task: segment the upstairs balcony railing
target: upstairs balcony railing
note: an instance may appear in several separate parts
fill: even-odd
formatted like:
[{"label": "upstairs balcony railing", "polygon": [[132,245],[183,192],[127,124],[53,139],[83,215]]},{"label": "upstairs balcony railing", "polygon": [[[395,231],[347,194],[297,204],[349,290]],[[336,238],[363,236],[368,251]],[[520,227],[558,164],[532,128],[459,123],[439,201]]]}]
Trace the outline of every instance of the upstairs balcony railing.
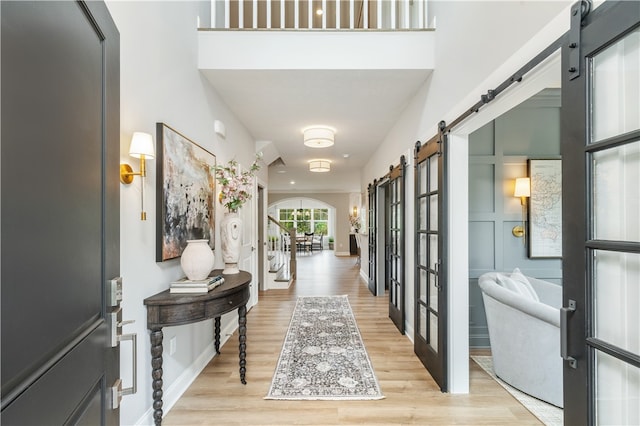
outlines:
[{"label": "upstairs balcony railing", "polygon": [[338,29],[402,30],[427,28],[427,0],[212,0],[212,28],[217,29],[256,29],[307,30]]}]

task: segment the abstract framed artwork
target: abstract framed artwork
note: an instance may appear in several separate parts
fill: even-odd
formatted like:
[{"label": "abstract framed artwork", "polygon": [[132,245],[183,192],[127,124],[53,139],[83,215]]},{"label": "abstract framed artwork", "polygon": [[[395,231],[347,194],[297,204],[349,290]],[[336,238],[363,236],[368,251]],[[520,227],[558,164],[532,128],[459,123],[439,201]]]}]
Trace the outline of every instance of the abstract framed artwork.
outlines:
[{"label": "abstract framed artwork", "polygon": [[217,161],[213,154],[162,122],[156,124],[157,141],[156,226],[156,261],[160,262],[180,257],[189,240],[200,239],[207,239],[211,248],[215,248],[215,177],[213,171]]},{"label": "abstract framed artwork", "polygon": [[531,159],[528,164],[531,187],[529,202],[529,258],[562,258],[562,159]]}]

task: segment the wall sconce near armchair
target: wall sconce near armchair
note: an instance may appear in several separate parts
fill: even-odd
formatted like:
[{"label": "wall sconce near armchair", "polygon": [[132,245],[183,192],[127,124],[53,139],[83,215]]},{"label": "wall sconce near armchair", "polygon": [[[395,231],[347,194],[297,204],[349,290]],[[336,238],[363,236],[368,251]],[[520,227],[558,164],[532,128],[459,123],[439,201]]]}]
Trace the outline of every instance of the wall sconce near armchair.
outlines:
[{"label": "wall sconce near armchair", "polygon": [[523,178],[517,178],[515,184],[514,197],[519,197],[521,201],[522,211],[522,224],[514,227],[512,230],[512,234],[516,237],[524,237],[524,241],[526,245],[526,230],[527,198],[530,197],[530,178],[525,177]]},{"label": "wall sconce near armchair", "polygon": [[120,179],[123,184],[130,184],[133,182],[134,176],[139,176],[142,178],[141,187],[141,220],[146,220],[146,213],[144,209],[144,179],[146,175],[146,159],[155,159],[155,150],[152,135],[142,132],[134,132],[129,149],[129,156],[140,159],[140,172],[134,172],[131,166],[125,163],[120,163]]}]

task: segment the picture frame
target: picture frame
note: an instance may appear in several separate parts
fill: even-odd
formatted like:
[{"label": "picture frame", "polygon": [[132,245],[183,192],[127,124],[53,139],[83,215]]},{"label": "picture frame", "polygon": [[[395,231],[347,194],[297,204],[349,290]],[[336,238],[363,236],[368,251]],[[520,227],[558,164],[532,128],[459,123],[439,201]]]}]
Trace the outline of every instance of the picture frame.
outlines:
[{"label": "picture frame", "polygon": [[529,258],[562,258],[562,159],[529,159],[528,164],[528,174],[530,178],[531,188],[528,204]]},{"label": "picture frame", "polygon": [[166,124],[159,122],[156,126],[157,155],[156,192],[156,261],[161,262],[180,257],[187,244],[187,240],[208,239],[210,248],[215,249],[215,175],[213,170],[216,165],[215,155]]}]

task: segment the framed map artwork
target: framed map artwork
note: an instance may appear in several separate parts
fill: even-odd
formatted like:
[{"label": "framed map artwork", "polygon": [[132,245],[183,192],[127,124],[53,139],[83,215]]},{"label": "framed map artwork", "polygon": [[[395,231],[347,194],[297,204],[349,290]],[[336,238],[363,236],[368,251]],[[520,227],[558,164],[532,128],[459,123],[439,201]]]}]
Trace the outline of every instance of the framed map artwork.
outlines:
[{"label": "framed map artwork", "polygon": [[531,191],[529,201],[529,258],[562,258],[562,159],[530,159],[528,165],[531,184]]}]

